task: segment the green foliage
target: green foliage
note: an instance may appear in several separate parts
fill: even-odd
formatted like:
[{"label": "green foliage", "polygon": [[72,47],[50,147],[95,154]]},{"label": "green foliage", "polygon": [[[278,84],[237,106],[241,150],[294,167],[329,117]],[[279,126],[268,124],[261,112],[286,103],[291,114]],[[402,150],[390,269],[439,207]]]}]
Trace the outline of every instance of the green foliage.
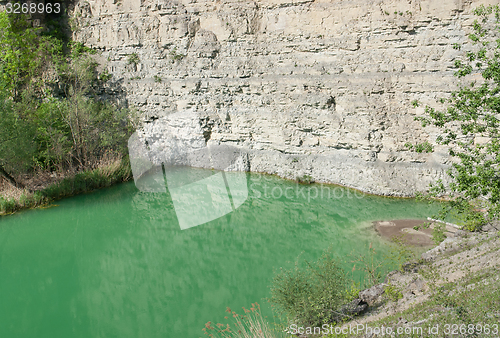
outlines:
[{"label": "green foliage", "polygon": [[35,127],[28,122],[25,116],[21,112],[14,110],[13,104],[10,100],[0,97],[0,164],[8,173],[15,169],[20,170],[27,170],[33,163],[33,157],[37,148],[36,144],[33,139],[36,133]]},{"label": "green foliage", "polygon": [[412,150],[418,153],[429,153],[434,151],[433,145],[426,141],[425,142],[417,144],[414,145],[410,143],[406,143],[405,146],[406,147],[410,150]]},{"label": "green foliage", "polygon": [[[441,216],[454,212],[461,218],[466,228],[477,231],[489,220],[498,219],[500,215],[500,68],[500,6],[480,6],[473,12],[481,18],[473,23],[474,31],[469,37],[472,45],[461,60],[456,60],[457,70],[454,75],[462,80],[459,89],[453,93],[448,101],[449,107],[442,112],[430,107],[426,107],[427,116],[415,118],[421,121],[423,126],[434,125],[443,131],[437,140],[440,144],[448,146],[450,155],[459,159],[448,172],[452,184],[446,185],[440,181],[431,188],[431,196],[451,195],[452,201]],[[469,76],[481,74],[481,81],[472,81]],[[480,213],[478,209],[484,209],[486,213]]]},{"label": "green foliage", "polygon": [[31,26],[24,15],[9,15],[3,12],[0,17],[0,172],[12,182],[10,178],[29,173],[36,168],[62,171],[69,169],[90,170],[94,168],[103,154],[112,153],[117,156],[122,156],[126,151],[126,142],[132,131],[133,115],[129,110],[120,109],[111,103],[100,100],[99,96],[104,83],[112,77],[107,71],[100,74],[95,61],[92,56],[96,52],[79,42],[67,41],[62,38],[62,26],[57,22],[50,22],[51,29],[44,32]]},{"label": "green foliage", "polygon": [[24,15],[8,14],[5,12],[0,12],[0,91],[6,94],[7,97],[12,97],[15,101],[18,98],[21,90],[30,84],[30,81],[33,76],[40,74],[44,61],[62,45],[53,43],[53,38],[39,35],[40,29],[32,28]]},{"label": "green foliage", "polygon": [[302,176],[297,176],[296,179],[297,182],[303,184],[310,184],[314,183],[314,179],[309,175],[304,175]]},{"label": "green foliage", "polygon": [[400,236],[396,236],[391,239],[392,243],[387,259],[389,262],[393,262],[397,264],[399,270],[402,270],[403,264],[410,261],[414,261],[417,257],[415,252],[405,239],[405,234]]},{"label": "green foliage", "polygon": [[74,176],[64,179],[60,182],[52,185],[48,187],[41,192],[44,197],[48,200],[55,200],[71,196],[101,188],[110,186],[114,184],[125,180],[131,176],[131,170],[127,159],[123,159],[118,167],[114,168],[110,171],[106,171],[105,169],[96,169],[89,171],[84,171],[79,173]]},{"label": "green foliage", "polygon": [[445,230],[446,228],[444,223],[436,222],[438,223],[435,223],[431,233],[432,235],[432,239],[435,244],[438,245],[446,239]]},{"label": "green foliage", "polygon": [[361,254],[356,256],[352,254],[353,260],[350,262],[355,264],[353,267],[353,272],[358,266],[358,269],[364,271],[368,280],[364,282],[364,287],[370,287],[379,283],[382,276],[383,262],[376,258],[376,252],[371,243],[370,243],[368,256]]},{"label": "green foliage", "polygon": [[107,167],[81,172],[71,177],[66,178],[61,181],[50,186],[41,191],[36,191],[32,193],[23,193],[19,199],[5,199],[0,196],[0,214],[10,214],[20,209],[31,208],[47,204],[52,201],[101,188],[110,186],[116,183],[124,181],[130,178],[132,174],[128,158],[124,157],[119,163],[112,164]]},{"label": "green foliage", "polygon": [[396,286],[390,283],[389,283],[385,286],[384,291],[384,293],[391,301],[396,302],[400,299],[404,298],[403,297],[403,295],[400,289]]},{"label": "green foliage", "polygon": [[70,53],[71,59],[76,59],[86,54],[96,54],[96,51],[86,46],[82,43],[81,42],[71,41],[69,45],[70,49]]},{"label": "green foliage", "polygon": [[15,212],[20,209],[29,208],[40,206],[46,204],[49,200],[39,191],[32,193],[28,193],[24,192],[18,200],[11,198],[7,199],[0,197],[0,215],[5,214],[10,214]]},{"label": "green foliage", "polygon": [[162,81],[161,77],[160,77],[156,75],[154,77],[154,82],[157,83],[161,83]]},{"label": "green foliage", "polygon": [[418,100],[414,99],[416,100],[414,100],[411,102],[412,106],[416,108],[417,106],[418,108],[420,104]]},{"label": "green foliage", "polygon": [[354,299],[358,298],[360,290],[362,292],[360,283],[356,283],[353,279],[351,282],[351,287],[346,290],[346,302],[349,302],[354,300]]},{"label": "green foliage", "polygon": [[338,311],[348,298],[346,291],[349,287],[349,283],[345,273],[334,258],[330,250],[327,250],[318,261],[310,263],[305,261],[305,267],[296,262],[295,268],[288,270],[282,268],[275,276],[272,282],[270,302],[279,313],[300,326],[319,326],[325,323],[330,323],[343,319],[342,315]]},{"label": "green foliage", "polygon": [[176,46],[170,53],[170,56],[174,61],[181,60],[185,57],[186,57],[186,55],[178,53],[177,50]]},{"label": "green foliage", "polygon": [[99,75],[99,80],[103,81],[101,82],[106,82],[110,80],[112,78],[112,74],[109,73],[107,69],[106,69],[100,74]]},{"label": "green foliage", "polygon": [[129,65],[133,64],[134,66],[138,64],[141,61],[136,53],[131,53],[133,54],[129,54],[127,58],[127,64]]},{"label": "green foliage", "polygon": [[2,213],[9,214],[14,212],[17,208],[17,204],[15,200],[13,199],[5,199],[0,197],[0,213]]}]

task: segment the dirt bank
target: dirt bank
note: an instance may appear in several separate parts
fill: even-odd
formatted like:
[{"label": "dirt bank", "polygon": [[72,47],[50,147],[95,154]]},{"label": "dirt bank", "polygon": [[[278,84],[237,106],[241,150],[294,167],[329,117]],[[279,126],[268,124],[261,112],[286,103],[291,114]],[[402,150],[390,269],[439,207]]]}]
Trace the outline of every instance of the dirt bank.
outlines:
[{"label": "dirt bank", "polygon": [[[434,244],[432,240],[432,230],[435,224],[426,220],[406,219],[400,219],[402,220],[378,221],[373,222],[375,230],[383,237],[389,240],[396,238],[402,238],[407,244],[420,247],[431,246]],[[446,233],[447,237],[453,236],[453,234],[458,230],[450,226],[446,226]]]}]

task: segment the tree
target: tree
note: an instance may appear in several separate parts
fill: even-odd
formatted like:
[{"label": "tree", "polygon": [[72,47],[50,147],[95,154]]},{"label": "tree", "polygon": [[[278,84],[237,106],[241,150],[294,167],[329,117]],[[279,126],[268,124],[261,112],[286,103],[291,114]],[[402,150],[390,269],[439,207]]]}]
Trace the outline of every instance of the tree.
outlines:
[{"label": "tree", "polygon": [[13,177],[20,172],[29,168],[33,165],[33,157],[37,148],[35,140],[36,136],[36,126],[32,123],[32,110],[27,108],[21,101],[25,101],[26,93],[37,91],[40,82],[33,81],[41,72],[48,59],[62,47],[49,37],[41,37],[39,29],[32,28],[24,15],[7,14],[3,11],[0,15],[0,175],[19,187],[23,185]]},{"label": "tree", "polygon": [[[485,7],[481,6],[473,11],[480,19],[474,21],[473,32],[468,36],[471,42],[469,50],[465,52],[463,60],[455,60],[456,71],[455,75],[461,82],[459,89],[453,92],[448,100],[449,106],[444,112],[427,106],[425,110],[428,116],[416,118],[425,126],[432,125],[438,127],[442,133],[437,139],[438,143],[448,146],[450,155],[457,159],[448,172],[452,183],[446,184],[439,180],[431,189],[431,196],[450,195],[451,201],[450,206],[442,211],[442,217],[451,212],[458,214],[462,219],[466,228],[470,230],[478,230],[488,221],[498,219],[500,215],[500,140],[499,136],[500,118],[500,10],[499,5]],[[428,147],[411,146],[415,149],[428,149]],[[457,44],[453,47],[459,50],[463,47]]]},{"label": "tree", "polygon": [[80,169],[89,169],[108,151],[114,151],[118,153],[123,153],[129,137],[132,131],[133,121],[130,110],[117,107],[111,103],[100,100],[98,94],[105,82],[97,70],[97,63],[92,59],[90,50],[79,43],[72,44],[70,61],[60,68],[60,75],[63,80],[62,90],[64,97],[58,101],[57,110],[58,118],[66,132],[66,138],[71,144],[71,148],[68,153]]},{"label": "tree", "polygon": [[115,156],[124,156],[127,140],[133,130],[130,110],[121,108],[110,102],[103,101],[100,96],[109,75],[103,76],[99,73],[97,64],[91,56],[96,52],[78,42],[65,41],[50,32],[31,27],[25,16],[0,13],[0,175],[19,186],[21,185],[17,178],[38,168],[49,171],[71,169],[86,170],[94,168],[105,154],[111,153]]},{"label": "tree", "polygon": [[16,101],[20,98],[20,94],[23,88],[29,85],[34,76],[40,73],[45,60],[62,47],[55,39],[41,35],[41,29],[32,27],[24,15],[8,14],[3,11],[0,15],[0,91],[7,93]]},{"label": "tree", "polygon": [[36,148],[33,141],[34,131],[32,127],[24,120],[16,114],[12,106],[12,103],[8,100],[0,98],[0,176],[2,176],[17,187],[22,187],[23,185],[15,179],[11,173],[20,168],[26,169],[31,164],[31,160]]}]

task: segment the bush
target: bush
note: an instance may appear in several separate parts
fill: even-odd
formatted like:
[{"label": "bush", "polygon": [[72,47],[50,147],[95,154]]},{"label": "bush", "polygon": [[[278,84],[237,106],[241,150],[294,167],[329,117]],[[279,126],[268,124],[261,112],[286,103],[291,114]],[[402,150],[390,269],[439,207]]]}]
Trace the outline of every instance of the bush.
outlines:
[{"label": "bush", "polygon": [[320,326],[327,323],[337,322],[344,317],[338,310],[348,299],[349,282],[344,271],[340,268],[338,262],[334,259],[332,252],[328,249],[317,262],[310,263],[305,261],[305,266],[299,266],[297,261],[295,268],[289,270],[281,269],[272,280],[270,301],[277,312],[295,324],[302,326]]},{"label": "bush", "polygon": [[8,214],[13,212],[16,210],[17,204],[15,200],[13,199],[5,199],[1,198],[0,201],[0,212]]}]

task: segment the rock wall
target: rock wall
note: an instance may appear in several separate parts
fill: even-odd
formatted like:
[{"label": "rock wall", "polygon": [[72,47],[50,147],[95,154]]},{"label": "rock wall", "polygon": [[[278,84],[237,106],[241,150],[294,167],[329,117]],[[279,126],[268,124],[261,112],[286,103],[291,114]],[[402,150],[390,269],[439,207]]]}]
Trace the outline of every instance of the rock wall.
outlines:
[{"label": "rock wall", "polygon": [[[466,43],[474,17],[470,11],[479,5],[497,2],[493,0],[278,0],[256,1],[226,0],[112,0],[78,1],[72,13],[75,39],[100,50],[100,62],[113,76],[112,81],[126,89],[128,102],[142,112],[145,127],[142,134],[154,148],[156,158],[173,142],[180,142],[190,147],[223,143],[238,147],[248,154],[248,167],[242,169],[279,175],[288,179],[308,174],[318,181],[340,184],[376,194],[407,196],[426,189],[431,181],[443,177],[450,160],[445,150],[437,146],[433,154],[418,154],[407,151],[406,142],[435,141],[437,129],[423,128],[413,118],[424,113],[423,105],[439,106],[436,102],[456,88],[457,79],[453,77],[453,61],[463,53],[452,48],[454,43]],[[420,107],[412,107],[414,99],[421,102]],[[171,117],[186,113],[180,120]]]}]

